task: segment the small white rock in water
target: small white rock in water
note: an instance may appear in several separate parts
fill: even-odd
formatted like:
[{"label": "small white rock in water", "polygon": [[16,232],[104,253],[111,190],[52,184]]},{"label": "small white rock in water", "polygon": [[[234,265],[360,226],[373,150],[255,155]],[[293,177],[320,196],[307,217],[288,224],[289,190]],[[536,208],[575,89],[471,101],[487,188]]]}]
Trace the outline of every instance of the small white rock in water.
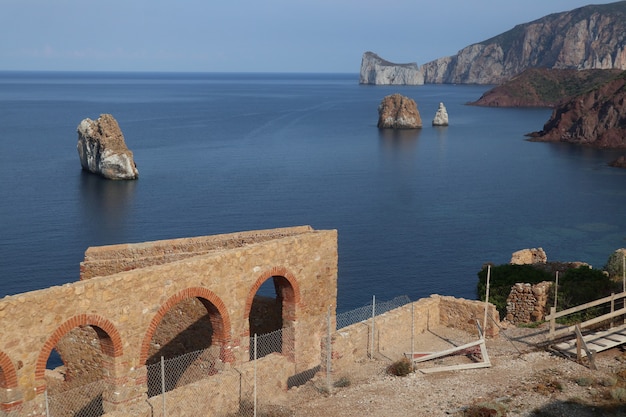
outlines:
[{"label": "small white rock in water", "polygon": [[446,109],[443,103],[439,102],[439,107],[433,120],[432,123],[433,126],[448,126],[448,114]]}]

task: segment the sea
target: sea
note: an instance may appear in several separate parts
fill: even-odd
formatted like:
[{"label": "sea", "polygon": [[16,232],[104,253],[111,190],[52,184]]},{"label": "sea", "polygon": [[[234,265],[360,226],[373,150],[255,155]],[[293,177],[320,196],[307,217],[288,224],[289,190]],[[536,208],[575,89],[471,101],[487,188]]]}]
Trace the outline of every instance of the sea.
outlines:
[{"label": "sea", "polygon": [[[358,74],[178,73],[0,72],[0,298],[79,280],[79,266],[87,247],[302,225],[338,230],[338,312],[403,295],[416,299],[436,294],[476,299],[477,274],[485,263],[509,263],[513,251],[542,247],[551,261],[582,261],[601,269],[613,251],[626,245],[626,171],[606,165],[625,151],[603,150],[558,143],[533,143],[524,135],[542,128],[552,109],[522,108],[488,108],[466,105],[492,87],[471,85],[375,86],[358,84]],[[76,147],[78,125],[84,118],[96,119],[107,112],[118,121],[141,175],[137,181],[110,181],[82,171]],[[423,129],[398,131],[377,129],[378,105],[386,95],[399,93],[415,100],[424,123]],[[430,125],[440,102],[446,106],[450,122],[448,128]]]}]

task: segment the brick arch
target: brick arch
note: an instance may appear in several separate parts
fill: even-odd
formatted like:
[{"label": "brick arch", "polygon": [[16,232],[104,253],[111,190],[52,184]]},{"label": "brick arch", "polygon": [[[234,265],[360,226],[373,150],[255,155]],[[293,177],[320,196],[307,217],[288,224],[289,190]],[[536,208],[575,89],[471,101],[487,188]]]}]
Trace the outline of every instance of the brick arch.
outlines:
[{"label": "brick arch", "polygon": [[226,306],[220,298],[210,290],[200,287],[192,287],[181,291],[170,297],[161,307],[152,319],[143,340],[140,352],[139,361],[140,364],[145,364],[148,358],[150,343],[155,332],[164,316],[169,310],[182,301],[191,298],[198,298],[211,314],[212,309],[220,316],[221,321],[210,320],[214,328],[214,340],[222,344],[222,350],[226,343],[230,340],[231,328],[230,320]]},{"label": "brick arch", "polygon": [[293,274],[284,267],[274,267],[260,274],[250,290],[245,305],[244,319],[248,321],[254,297],[264,282],[268,279],[274,276],[279,276],[285,278],[289,283],[291,287],[291,291],[287,295],[287,297],[284,302],[292,303],[299,306],[301,298],[299,286],[298,282]]},{"label": "brick arch", "polygon": [[7,389],[14,388],[18,386],[17,372],[12,362],[8,356],[4,352],[0,351],[0,389]]},{"label": "brick arch", "polygon": [[116,327],[108,320],[98,315],[82,314],[73,317],[61,324],[45,343],[39,354],[36,366],[35,376],[36,380],[43,380],[48,359],[50,354],[62,337],[76,327],[88,325],[94,327],[99,338],[102,351],[105,355],[112,357],[119,357],[123,355],[123,347],[120,335]]}]

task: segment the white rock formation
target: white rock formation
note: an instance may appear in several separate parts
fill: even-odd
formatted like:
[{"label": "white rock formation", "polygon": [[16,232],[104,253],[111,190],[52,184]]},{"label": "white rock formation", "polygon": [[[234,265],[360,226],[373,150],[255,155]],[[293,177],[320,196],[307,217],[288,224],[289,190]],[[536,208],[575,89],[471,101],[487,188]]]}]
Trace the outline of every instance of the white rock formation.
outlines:
[{"label": "white rock formation", "polygon": [[433,126],[448,126],[449,123],[447,110],[443,103],[439,102],[439,107],[433,120],[432,123]]},{"label": "white rock formation", "polygon": [[102,176],[108,179],[117,179],[129,180],[138,178],[138,171],[131,152],[126,146],[123,135],[116,120],[109,114],[103,114],[95,121],[88,118],[82,120],[77,129],[78,133],[77,149],[82,167],[85,170]]},{"label": "white rock formation", "polygon": [[364,52],[362,59],[359,84],[389,85],[424,85],[424,79],[423,75],[416,63],[400,64],[395,64],[381,58],[377,55],[371,52]]}]

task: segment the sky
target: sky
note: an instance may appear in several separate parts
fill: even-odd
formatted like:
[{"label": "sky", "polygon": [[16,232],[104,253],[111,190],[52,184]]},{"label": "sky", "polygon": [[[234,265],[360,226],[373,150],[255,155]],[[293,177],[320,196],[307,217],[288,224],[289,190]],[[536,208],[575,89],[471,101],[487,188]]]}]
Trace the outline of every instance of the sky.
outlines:
[{"label": "sky", "polygon": [[0,0],[0,70],[207,72],[297,72],[358,73],[363,53],[370,50],[390,62],[423,64],[437,58],[456,54],[463,47],[485,40],[508,30],[519,24],[529,22],[551,13],[566,11],[589,4],[604,4],[612,1],[574,0],[430,0],[110,0],[102,1],[80,0]]}]

